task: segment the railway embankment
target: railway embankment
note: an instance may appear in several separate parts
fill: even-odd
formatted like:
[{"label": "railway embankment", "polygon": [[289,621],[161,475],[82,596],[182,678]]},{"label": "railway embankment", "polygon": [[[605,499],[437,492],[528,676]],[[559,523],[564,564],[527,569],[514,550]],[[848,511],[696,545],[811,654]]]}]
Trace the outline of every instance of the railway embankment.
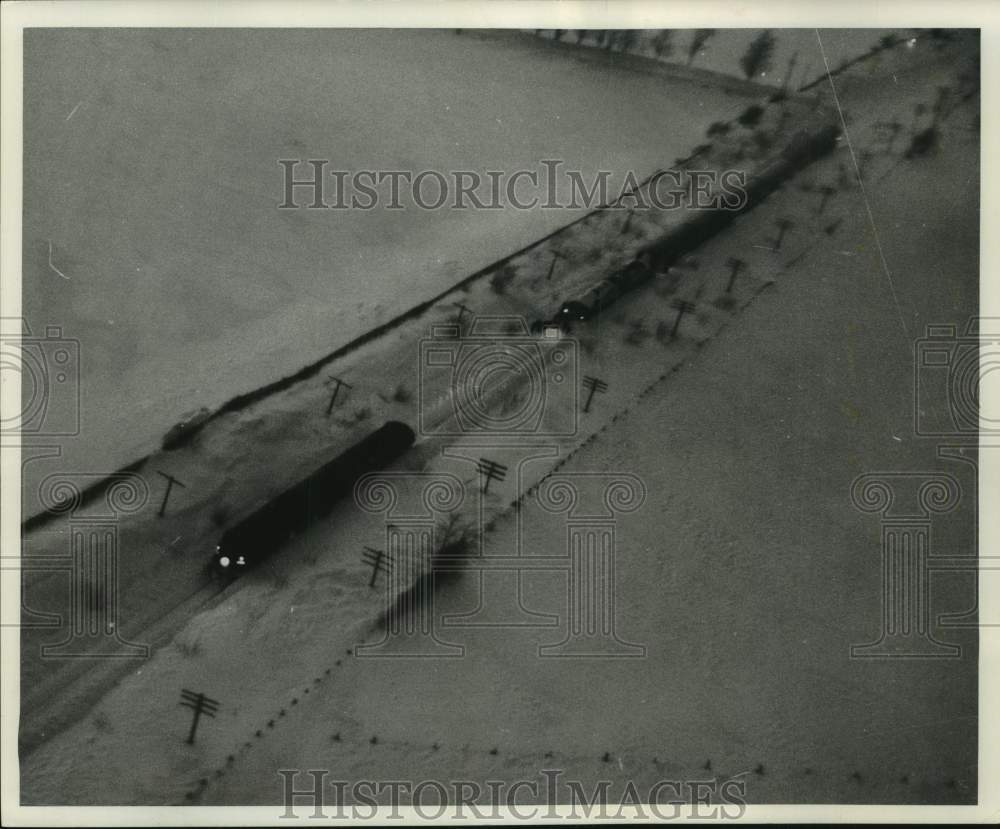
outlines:
[{"label": "railway embankment", "polygon": [[[136,483],[143,502],[114,518],[120,554],[117,561],[116,636],[130,643],[163,644],[181,621],[176,610],[218,595],[205,570],[218,539],[229,525],[389,419],[418,425],[427,380],[420,367],[421,344],[436,324],[467,326],[468,314],[519,317],[527,321],[552,317],[564,300],[579,293],[644,250],[652,250],[658,275],[652,290],[671,295],[692,251],[754,207],[801,169],[836,146],[836,113],[821,96],[762,93],[762,100],[729,122],[714,123],[704,142],[686,158],[664,163],[681,195],[680,205],[666,210],[657,206],[649,189],[668,177],[652,176],[559,230],[467,277],[452,288],[290,376],[229,401],[192,429],[186,441],[148,456],[61,499],[50,499],[50,509],[23,522],[25,556],[64,556],[67,526],[76,516],[100,513],[123,481]],[[22,639],[24,688],[22,748],[28,751],[80,715],[132,666],[132,660],[106,661],[95,667],[92,661],[40,659],[41,648],[62,638],[62,630],[41,627],[26,629]],[[685,204],[700,174],[715,179],[734,171],[741,175],[746,198],[735,204],[705,208]],[[42,609],[62,606],[66,581],[57,574],[32,579],[25,592],[26,607]],[[727,303],[720,301],[713,327],[739,311],[761,288],[759,281],[742,280]],[[170,477],[183,483],[167,500],[159,485]],[[561,442],[567,452],[591,433],[579,432]],[[596,347],[592,339],[582,343],[584,349]]]}]

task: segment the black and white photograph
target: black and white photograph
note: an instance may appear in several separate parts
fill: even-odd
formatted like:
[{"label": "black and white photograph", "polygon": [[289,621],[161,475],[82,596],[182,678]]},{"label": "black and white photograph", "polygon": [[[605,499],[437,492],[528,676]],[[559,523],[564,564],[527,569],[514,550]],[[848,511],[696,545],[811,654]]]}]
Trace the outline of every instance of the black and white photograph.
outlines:
[{"label": "black and white photograph", "polygon": [[989,106],[1000,33],[984,3],[849,3],[826,22],[818,3],[583,3],[7,3],[3,6],[2,617],[4,825],[536,824],[605,821],[993,822],[1000,813],[997,741],[1000,448],[1000,322],[994,241],[996,117]]}]

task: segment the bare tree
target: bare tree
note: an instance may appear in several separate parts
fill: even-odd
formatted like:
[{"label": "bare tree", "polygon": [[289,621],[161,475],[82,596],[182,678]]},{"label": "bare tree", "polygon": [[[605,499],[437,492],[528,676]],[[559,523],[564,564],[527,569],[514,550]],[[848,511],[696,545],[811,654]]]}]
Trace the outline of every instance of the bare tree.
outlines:
[{"label": "bare tree", "polygon": [[621,51],[626,52],[634,50],[639,41],[639,34],[636,29],[620,30],[620,38],[619,42]]},{"label": "bare tree", "polygon": [[687,63],[688,66],[692,65],[694,59],[710,38],[716,34],[716,29],[695,29],[690,43],[688,48]]},{"label": "bare tree", "polygon": [[657,32],[653,37],[651,43],[655,56],[661,59],[668,58],[673,50],[673,31],[664,29]]},{"label": "bare tree", "polygon": [[740,59],[740,65],[745,75],[748,80],[771,69],[771,62],[775,44],[775,37],[770,30],[764,30],[750,43],[745,53]]},{"label": "bare tree", "polygon": [[799,54],[797,50],[790,58],[785,76],[782,82],[782,90],[784,91],[788,89],[797,63]]},{"label": "bare tree", "polygon": [[605,47],[610,50],[624,50],[624,44],[625,30],[608,30],[607,35],[607,40],[605,44]]}]

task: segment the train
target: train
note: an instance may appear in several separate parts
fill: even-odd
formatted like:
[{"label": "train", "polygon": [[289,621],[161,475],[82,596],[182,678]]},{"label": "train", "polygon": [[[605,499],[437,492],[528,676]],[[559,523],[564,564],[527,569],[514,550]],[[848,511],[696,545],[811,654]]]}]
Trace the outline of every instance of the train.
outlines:
[{"label": "train", "polygon": [[406,452],[415,441],[415,434],[410,427],[400,421],[390,421],[299,482],[264,504],[238,523],[226,530],[219,540],[210,564],[212,570],[217,574],[231,577],[260,563],[291,538],[331,511],[337,502],[352,491],[357,480],[366,473],[380,469]]},{"label": "train", "polygon": [[536,324],[537,331],[553,324],[569,330],[572,322],[591,320],[626,293],[654,277],[657,271],[664,272],[684,254],[700,246],[723,230],[748,209],[761,202],[799,170],[830,152],[836,147],[840,134],[839,126],[827,124],[818,129],[800,131],[783,150],[760,169],[745,185],[745,201],[740,209],[718,209],[699,211],[689,220],[681,223],[662,238],[646,245],[631,262],[590,287],[584,294],[563,302],[553,320]]},{"label": "train", "polygon": [[595,285],[588,291],[578,298],[564,302],[557,315],[557,320],[564,323],[571,321],[585,321],[591,319],[618,299],[625,293],[652,279],[655,273],[650,264],[650,257],[648,253],[643,253]]}]

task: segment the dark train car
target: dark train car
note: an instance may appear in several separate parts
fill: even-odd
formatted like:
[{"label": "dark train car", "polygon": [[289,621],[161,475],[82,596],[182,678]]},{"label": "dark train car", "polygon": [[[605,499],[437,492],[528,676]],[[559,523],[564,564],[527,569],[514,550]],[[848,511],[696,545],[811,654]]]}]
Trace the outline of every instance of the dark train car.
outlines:
[{"label": "dark train car", "polygon": [[575,320],[587,320],[592,318],[602,310],[611,305],[621,295],[621,290],[617,284],[610,279],[605,279],[595,285],[580,298],[566,302],[560,310],[560,317]]},{"label": "dark train car", "polygon": [[719,209],[701,211],[658,240],[646,246],[634,260],[582,295],[564,302],[556,317],[564,322],[592,319],[626,292],[653,277],[656,271],[664,272],[684,255],[712,238],[727,227],[748,208],[762,201],[799,170],[832,151],[836,146],[840,131],[835,125],[827,125],[817,130],[799,132],[781,152],[753,176],[746,186],[746,203],[743,210]]},{"label": "dark train car", "polygon": [[305,529],[316,520],[329,513],[338,500],[351,492],[357,480],[366,473],[380,469],[406,451],[414,443],[415,435],[405,423],[390,421],[294,486],[269,501],[243,520],[224,532],[218,544],[212,563],[217,572],[235,574],[258,563],[274,552],[292,536]]},{"label": "dark train car", "polygon": [[612,304],[624,294],[653,277],[654,273],[642,258],[636,258],[604,280],[600,282],[580,298],[565,302],[558,313],[560,318],[573,320],[588,320]]},{"label": "dark train car", "polygon": [[623,268],[613,274],[610,279],[617,284],[622,293],[633,289],[653,278],[654,273],[642,259],[636,258],[630,262]]}]

